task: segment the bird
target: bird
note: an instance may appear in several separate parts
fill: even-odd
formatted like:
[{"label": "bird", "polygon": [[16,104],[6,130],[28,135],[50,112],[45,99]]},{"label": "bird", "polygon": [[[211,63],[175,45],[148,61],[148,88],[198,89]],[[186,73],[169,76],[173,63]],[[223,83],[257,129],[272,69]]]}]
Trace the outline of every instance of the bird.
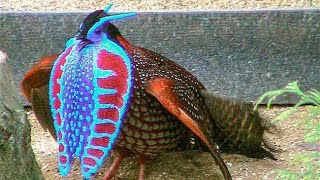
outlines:
[{"label": "bird", "polygon": [[107,180],[111,179],[117,175],[117,171],[123,159],[129,156],[136,156],[140,167],[139,179],[145,179],[145,161],[162,153],[188,146],[192,140],[203,145],[212,155],[214,160],[219,167],[225,179],[233,179],[226,164],[220,155],[217,143],[223,144],[227,141],[238,149],[248,153],[262,150],[265,127],[261,116],[249,106],[237,101],[224,99],[209,92],[197,78],[184,68],[173,61],[159,54],[144,48],[135,46],[124,38],[117,27],[110,22],[135,16],[135,13],[108,14],[111,4],[103,10],[94,11],[84,18],[75,36],[68,40],[64,51],[60,54],[54,54],[43,58],[26,73],[21,82],[20,87],[22,94],[31,105],[36,117],[44,129],[48,130],[58,143],[58,157],[59,171],[62,176],[68,176],[74,158],[78,156],[80,160],[82,175],[85,179],[89,179],[95,174],[109,156],[111,151],[115,151],[117,155],[113,163],[103,178]]}]

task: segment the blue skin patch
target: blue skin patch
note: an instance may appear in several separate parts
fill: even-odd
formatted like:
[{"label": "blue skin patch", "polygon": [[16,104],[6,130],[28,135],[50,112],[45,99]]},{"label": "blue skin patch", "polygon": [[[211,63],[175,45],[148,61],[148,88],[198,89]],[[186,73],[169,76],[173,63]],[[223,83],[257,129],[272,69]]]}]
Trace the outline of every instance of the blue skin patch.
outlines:
[{"label": "blue skin patch", "polygon": [[[88,138],[87,142],[90,142],[92,138],[107,137],[110,139],[109,143],[107,147],[101,147],[93,146],[89,143],[85,148],[81,159],[81,163],[85,157],[94,159],[97,163],[97,167],[93,168],[86,172],[85,173],[83,168],[89,167],[87,166],[82,166],[82,171],[85,178],[89,178],[92,174],[96,173],[97,169],[101,166],[112,149],[114,143],[119,134],[121,125],[125,117],[126,112],[128,106],[130,102],[130,94],[132,90],[133,85],[132,84],[133,79],[132,74],[132,69],[131,60],[123,49],[118,45],[112,41],[107,38],[107,36],[103,35],[103,40],[99,43],[93,48],[99,52],[106,49],[113,54],[119,55],[125,63],[127,67],[129,77],[127,81],[128,86],[127,91],[123,97],[124,105],[118,109],[119,115],[119,120],[115,122],[111,120],[105,119],[99,119],[97,113],[99,109],[110,108],[114,107],[114,105],[106,104],[101,104],[98,100],[98,96],[102,94],[113,94],[118,93],[112,89],[104,89],[99,87],[97,83],[97,78],[106,77],[114,74],[107,71],[96,71],[93,82],[94,89],[93,96],[94,103],[93,116],[93,121],[89,128],[90,130],[90,135]],[[107,123],[105,122],[113,123],[116,127],[115,133],[111,134],[102,133],[96,133],[94,130],[95,125],[102,123]],[[90,149],[98,149],[103,151],[104,155],[99,159],[89,155],[86,151]],[[98,70],[97,63],[94,63],[93,69]],[[96,57],[92,57],[95,59]]]},{"label": "blue skin patch", "polygon": [[[59,162],[59,171],[62,176],[67,176],[69,172],[72,161],[75,155],[81,159],[81,166],[83,177],[87,179],[97,172],[100,167],[108,156],[119,134],[121,125],[125,118],[128,107],[130,103],[130,99],[133,86],[133,73],[131,61],[127,54],[121,46],[112,41],[104,34],[97,36],[95,31],[100,28],[108,22],[112,20],[117,20],[136,15],[133,13],[125,13],[123,14],[107,16],[102,18],[89,29],[86,38],[94,43],[86,46],[79,51],[77,47],[81,41],[74,38],[69,39],[66,44],[66,50],[58,57],[53,66],[50,77],[49,88],[49,93],[51,110],[57,135],[62,134],[61,140],[58,137],[58,143],[64,145],[64,150],[59,153],[59,157],[66,157],[66,163]],[[100,108],[114,108],[113,104],[101,104],[98,100],[98,96],[104,94],[114,94],[118,92],[114,89],[110,89],[100,88],[97,83],[97,78],[106,78],[115,75],[112,70],[101,70],[97,65],[98,53],[104,50],[112,54],[120,56],[127,68],[128,75],[127,84],[127,91],[122,97],[124,104],[118,109],[119,115],[119,120],[115,122],[107,119],[99,119],[97,113]],[[115,124],[115,132],[112,134],[94,132],[95,125],[108,122]],[[107,147],[95,146],[91,145],[91,139],[101,137],[106,137],[110,139]],[[101,158],[94,157],[88,154],[88,149],[98,149],[104,152]],[[58,65],[63,56],[67,51],[68,48],[72,48],[66,59],[66,63],[62,65]],[[96,165],[92,166],[85,165],[84,158],[89,158],[95,160]],[[56,81],[60,86],[60,91],[56,96],[53,92],[53,85]],[[55,99],[59,99],[61,103],[61,107],[56,110],[54,104]],[[53,79],[59,70],[63,70],[60,79]],[[61,115],[61,124],[58,125],[56,117],[58,113]],[[112,5],[109,5],[103,12],[108,12]],[[109,61],[113,59],[107,59],[104,61]]]}]

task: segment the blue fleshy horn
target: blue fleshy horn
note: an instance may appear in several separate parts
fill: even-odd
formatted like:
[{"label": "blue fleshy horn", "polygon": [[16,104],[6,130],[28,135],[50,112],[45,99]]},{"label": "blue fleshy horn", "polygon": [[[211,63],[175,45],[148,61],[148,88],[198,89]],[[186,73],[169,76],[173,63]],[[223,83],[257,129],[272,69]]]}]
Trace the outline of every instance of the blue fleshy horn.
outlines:
[{"label": "blue fleshy horn", "polygon": [[111,2],[104,10],[105,14],[106,13],[110,10],[113,5]]},{"label": "blue fleshy horn", "polygon": [[[88,34],[88,35],[93,33],[94,31],[105,23],[112,20],[117,20],[126,18],[131,17],[136,15],[136,13],[130,12],[129,13],[125,13],[113,15],[107,16],[102,18],[92,26],[89,30],[87,34]],[[104,10],[105,14],[106,13],[111,9],[112,5],[113,4],[109,4]]]}]

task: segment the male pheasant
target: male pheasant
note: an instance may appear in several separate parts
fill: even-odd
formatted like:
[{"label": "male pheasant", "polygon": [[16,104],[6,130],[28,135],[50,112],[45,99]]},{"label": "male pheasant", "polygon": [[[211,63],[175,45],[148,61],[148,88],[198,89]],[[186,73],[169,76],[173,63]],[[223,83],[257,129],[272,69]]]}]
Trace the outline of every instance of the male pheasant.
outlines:
[{"label": "male pheasant", "polygon": [[[59,145],[59,166],[60,174],[64,176],[68,175],[74,156],[80,157],[82,174],[85,179],[89,178],[96,173],[113,149],[118,154],[113,164],[103,179],[110,179],[115,176],[122,159],[129,155],[138,157],[140,165],[139,179],[144,179],[145,159],[167,151],[176,150],[180,144],[190,144],[190,138],[193,134],[207,146],[215,161],[219,166],[225,179],[232,179],[228,169],[220,156],[212,139],[216,136],[225,140],[230,139],[238,147],[245,149],[261,149],[262,135],[264,130],[260,116],[249,108],[241,108],[243,104],[230,101],[223,101],[215,100],[213,95],[209,94],[202,83],[197,80],[192,74],[176,63],[152,51],[134,46],[121,36],[120,31],[109,21],[134,16],[134,13],[111,15],[106,12],[112,7],[108,6],[105,10],[99,10],[90,14],[85,18],[76,35],[67,42],[65,51],[58,55],[52,55],[44,58],[28,71],[21,83],[21,90],[23,94],[31,104],[37,118],[43,127],[49,130],[52,135],[56,138]],[[240,107],[236,113],[231,111]]]}]

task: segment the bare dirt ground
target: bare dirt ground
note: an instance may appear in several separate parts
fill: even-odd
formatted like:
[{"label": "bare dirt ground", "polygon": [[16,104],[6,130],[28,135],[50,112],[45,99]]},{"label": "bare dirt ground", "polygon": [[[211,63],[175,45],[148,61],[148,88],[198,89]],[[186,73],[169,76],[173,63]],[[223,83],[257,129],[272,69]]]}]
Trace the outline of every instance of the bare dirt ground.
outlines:
[{"label": "bare dirt ground", "polygon": [[[300,171],[304,168],[297,165],[292,165],[288,162],[297,154],[314,150],[320,152],[320,144],[307,145],[303,143],[303,126],[296,125],[309,115],[305,107],[302,107],[285,121],[276,124],[281,131],[280,137],[274,137],[273,140],[283,152],[274,153],[278,161],[267,159],[253,159],[242,155],[230,154],[221,154],[227,164],[234,179],[274,179],[275,175],[271,171],[275,169],[282,169],[296,171]],[[274,8],[320,8],[320,0],[214,0],[171,0],[143,0],[135,1],[113,0],[114,6],[113,11],[144,11],[167,10],[212,10],[235,9],[251,9]],[[147,167],[146,178],[155,180],[170,179],[180,180],[187,179],[220,179],[221,175],[210,154],[206,152],[194,151],[186,151],[182,152],[172,152],[164,154],[152,161],[147,162]],[[62,1],[54,0],[35,0],[31,1],[13,0],[1,0],[0,5],[0,11],[83,11],[81,10],[92,11],[98,9],[102,9],[110,2],[99,0],[66,0]],[[57,145],[53,138],[46,132],[41,127],[37,122],[32,112],[29,112],[29,117],[32,127],[32,144],[37,160],[46,179],[51,180],[62,179],[58,173],[57,160]],[[138,167],[135,159],[129,158],[123,162],[119,172],[118,179],[137,179],[138,173]],[[263,116],[267,119],[271,120],[282,112],[288,109],[287,107],[277,107],[270,109],[260,108]],[[80,171],[76,161],[71,173],[66,179],[71,180],[82,179]],[[101,179],[103,175],[111,164],[113,156],[107,160],[104,167],[100,171],[94,179]]]},{"label": "bare dirt ground", "polygon": [[[297,165],[291,165],[290,161],[297,154],[314,151],[320,152],[320,144],[306,145],[303,141],[303,134],[304,128],[299,123],[307,117],[308,113],[305,107],[301,107],[297,112],[293,114],[285,121],[275,124],[280,130],[279,137],[276,136],[272,137],[273,142],[283,151],[274,154],[278,160],[272,160],[267,158],[259,159],[249,158],[243,155],[233,154],[221,154],[227,165],[234,179],[239,180],[244,179],[248,180],[265,179],[274,179],[275,175],[271,170],[280,169],[298,172],[304,168]],[[220,179],[222,178],[217,165],[216,166],[210,153],[194,150],[179,152],[172,152],[163,154],[154,160],[147,161],[146,179],[153,180],[171,179],[175,180],[192,179]],[[57,160],[57,145],[55,141],[48,133],[44,131],[34,117],[33,113],[29,112],[29,117],[32,127],[32,143],[37,160],[45,177],[49,180],[58,179],[62,179],[58,173]],[[118,179],[137,179],[139,170],[136,159],[132,158],[128,158],[123,162],[119,172]],[[261,114],[264,118],[270,120],[274,118],[282,112],[289,109],[286,107],[276,107],[271,109],[260,108]],[[81,179],[81,174],[79,169],[78,162],[75,162],[72,171],[66,180],[72,180]],[[113,156],[106,161],[104,168],[101,169],[95,179],[101,179],[110,166],[113,158]],[[320,121],[320,117],[316,120]]]}]

